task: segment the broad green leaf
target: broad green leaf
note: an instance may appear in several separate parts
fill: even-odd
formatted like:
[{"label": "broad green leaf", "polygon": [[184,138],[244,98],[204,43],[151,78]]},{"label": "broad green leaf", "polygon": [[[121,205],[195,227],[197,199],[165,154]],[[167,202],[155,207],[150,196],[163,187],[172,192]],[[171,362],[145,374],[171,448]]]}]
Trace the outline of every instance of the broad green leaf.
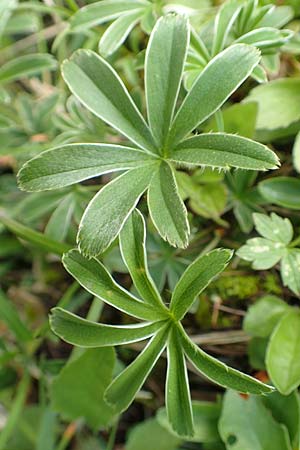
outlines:
[{"label": "broad green leaf", "polygon": [[[194,437],[189,437],[189,441],[199,442],[204,443],[216,443],[220,439],[218,431],[218,424],[219,418],[221,411],[221,404],[217,403],[202,401],[192,401],[192,410],[194,422]],[[166,408],[162,408],[158,410],[157,417],[158,422],[169,431],[174,434],[174,431],[171,426],[168,420],[167,415]]]},{"label": "broad green leaf", "polygon": [[179,90],[188,46],[189,36],[188,24],[187,20],[184,16],[176,15],[168,15],[157,21],[156,25],[152,32],[146,52],[145,67],[145,84],[148,119],[153,135],[157,142],[161,147],[159,152],[164,153],[164,145],[170,127]]},{"label": "broad green leaf", "polygon": [[228,169],[232,167],[243,169],[258,170],[275,169],[279,162],[275,153],[262,144],[240,136],[221,133],[210,133],[208,134],[202,134],[183,141],[171,154],[170,159],[179,164],[208,166]]},{"label": "broad green leaf", "polygon": [[154,173],[149,186],[148,197],[148,201],[149,213],[154,224],[162,238],[167,241],[173,246],[182,248],[186,247],[188,243],[189,227],[187,216],[187,212],[184,204],[179,195],[175,177],[172,168],[168,163],[163,161],[160,165],[158,170]]},{"label": "broad green leaf", "polygon": [[173,434],[171,430],[169,431],[164,427],[154,418],[150,418],[132,427],[129,433],[129,436],[126,442],[126,450],[155,450],[153,449],[162,450],[177,450],[179,445],[183,440]]},{"label": "broad green leaf", "polygon": [[139,21],[143,15],[144,11],[143,9],[139,10],[134,10],[125,14],[121,16],[110,25],[102,36],[99,42],[99,53],[106,57],[110,55],[116,51],[120,47],[127,37],[133,28]]},{"label": "broad green leaf", "polygon": [[120,286],[116,284],[111,276],[102,264],[95,259],[86,259],[76,250],[72,250],[63,256],[63,263],[67,271],[89,292],[109,304],[126,313],[138,318],[148,320],[158,320],[163,319],[158,312],[148,304],[144,303],[130,294]]},{"label": "broad green leaf", "polygon": [[212,55],[214,56],[223,50],[226,44],[226,41],[234,23],[240,11],[241,7],[236,0],[224,2],[219,10],[216,16],[214,24],[214,32],[212,46]]},{"label": "broad green leaf", "polygon": [[32,340],[32,335],[30,331],[26,325],[23,321],[19,316],[18,312],[11,300],[7,298],[4,292],[0,288],[0,311],[1,321],[5,323],[10,331],[10,332],[14,334],[17,339],[20,343],[24,343]]},{"label": "broad green leaf", "polygon": [[286,245],[290,243],[293,237],[293,228],[291,223],[288,218],[282,218],[275,213],[271,213],[269,217],[263,214],[254,213],[253,217],[256,229],[262,236],[275,242],[280,242]]},{"label": "broad green leaf", "polygon": [[197,296],[202,292],[213,279],[223,271],[228,264],[232,256],[232,251],[225,249],[216,249],[204,255],[200,255],[185,271],[178,282],[172,295],[170,309],[177,320],[181,320],[187,312]]},{"label": "broad green leaf", "polygon": [[156,164],[149,164],[133,169],[123,174],[106,185],[99,191],[89,204],[82,218],[79,229],[78,236],[78,243],[81,250],[85,255],[91,256],[95,256],[101,253],[108,248],[108,247],[117,236],[121,230],[126,220],[136,205],[140,197],[148,187],[154,172],[157,170]]},{"label": "broad green leaf", "polygon": [[300,347],[300,314],[299,310],[295,310],[286,314],[279,323],[273,333],[269,342],[266,359],[267,369],[272,381],[279,392],[285,395],[290,394],[293,390],[297,388],[300,383],[300,361],[299,357]]},{"label": "broad green leaf", "polygon": [[65,341],[73,345],[87,348],[90,347],[103,347],[119,345],[140,341],[152,336],[157,331],[162,327],[162,322],[157,322],[150,324],[139,324],[120,326],[109,325],[98,323],[88,320],[82,318],[61,308],[54,308],[51,310],[50,323],[52,331]]},{"label": "broad green leaf", "polygon": [[72,17],[70,21],[70,30],[76,32],[81,32],[92,27],[117,18],[123,14],[138,9],[142,10],[149,5],[149,1],[139,0],[102,0],[85,6],[76,12]]},{"label": "broad green leaf", "polygon": [[49,54],[44,54],[35,54],[23,55],[10,60],[1,66],[0,71],[0,84],[4,84],[15,80],[33,75],[39,74],[46,70],[53,70],[57,68],[57,63],[53,56]]},{"label": "broad green leaf", "polygon": [[292,209],[300,210],[300,179],[291,177],[276,177],[274,178],[270,178],[266,180],[259,183],[258,187],[261,194],[268,202],[281,206]]},{"label": "broad green leaf", "polygon": [[170,131],[170,141],[173,145],[181,141],[189,133],[220,108],[223,104],[251,73],[254,68],[259,62],[260,56],[258,51],[253,47],[242,44],[237,44],[228,48],[211,60],[196,80],[183,102],[175,118]]},{"label": "broad green leaf", "polygon": [[23,240],[32,244],[39,249],[45,252],[61,255],[70,249],[70,245],[56,241],[48,237],[42,233],[36,231],[10,218],[5,216],[0,213],[0,221],[4,226],[18,237]]},{"label": "broad green leaf", "polygon": [[128,218],[120,234],[119,240],[122,257],[127,267],[134,284],[142,299],[150,304],[164,307],[162,300],[148,270],[146,250],[146,231],[145,222],[141,213],[136,209]]},{"label": "broad green leaf", "polygon": [[243,327],[246,332],[252,336],[261,337],[268,337],[272,332],[275,327],[284,314],[290,309],[289,305],[279,298],[275,296],[271,295],[267,295],[258,300],[257,302],[250,306],[249,310],[248,310],[243,323]]},{"label": "broad green leaf", "polygon": [[300,294],[300,249],[288,249],[285,253],[282,259],[281,264],[281,275],[283,282],[284,286],[289,287],[295,294],[299,296]]},{"label": "broad green leaf", "polygon": [[191,437],[194,435],[194,431],[192,409],[187,371],[185,359],[181,344],[175,326],[170,331],[167,350],[168,350],[168,363],[166,383],[166,406],[168,419],[174,431],[180,436]]},{"label": "broad green leaf", "polygon": [[274,391],[273,387],[265,384],[239,371],[228,366],[206,353],[200,348],[195,345],[180,325],[179,329],[181,333],[181,341],[185,352],[188,358],[199,371],[201,373],[206,377],[216,383],[224,387],[236,390],[236,391],[244,393],[260,394],[264,394]]},{"label": "broad green leaf", "polygon": [[295,140],[293,148],[293,163],[294,167],[299,174],[300,172],[300,133],[298,133]]},{"label": "broad green leaf", "polygon": [[219,425],[219,430],[227,449],[244,450],[292,450],[289,440],[287,429],[276,421],[267,409],[263,404],[262,399],[254,396],[246,399],[231,391],[229,391],[225,394],[222,413]]},{"label": "broad green leaf", "polygon": [[165,326],[154,336],[145,348],[138,356],[121,374],[116,377],[106,390],[105,397],[108,403],[113,405],[117,412],[125,411],[132,402],[135,396],[144,383],[147,377],[155,365],[158,359],[165,347],[168,333],[168,327]]},{"label": "broad green leaf", "polygon": [[66,420],[74,420],[80,418],[84,418],[85,422],[96,431],[100,428],[107,427],[112,420],[115,414],[114,410],[104,401],[104,392],[111,381],[115,362],[115,355],[112,348],[102,348],[100,349],[88,349],[77,358],[68,362],[54,380],[51,387],[51,392],[50,396],[53,409],[61,414]]},{"label": "broad green leaf", "polygon": [[247,240],[246,244],[239,248],[236,254],[241,258],[247,261],[252,261],[252,267],[257,270],[263,270],[268,269],[272,267],[278,263],[283,256],[285,252],[285,244],[278,242],[274,242],[268,239],[257,237],[259,238],[255,238]]},{"label": "broad green leaf", "polygon": [[59,205],[51,216],[50,220],[49,220],[45,229],[45,234],[51,238],[57,240],[55,241],[63,242],[66,238],[72,217],[75,207],[75,200],[71,193],[61,201]]},{"label": "broad green leaf", "polygon": [[217,223],[221,221],[220,216],[223,213],[227,203],[227,193],[224,184],[220,183],[207,183],[206,185],[198,186],[194,189],[193,195],[191,197],[189,204],[190,208],[196,213],[206,218],[211,218],[217,222]]},{"label": "broad green leaf", "polygon": [[261,49],[265,49],[282,46],[292,37],[293,33],[291,30],[279,30],[275,28],[267,27],[262,27],[264,28],[259,28],[251,31],[245,34],[239,38],[234,42],[238,43],[242,43],[246,44],[253,45]]},{"label": "broad green leaf", "polygon": [[43,152],[36,157],[24,164],[18,175],[20,188],[27,191],[35,191],[56,189],[76,183],[103,174],[133,168],[151,161],[152,157],[141,150],[123,146],[110,144],[68,144]]},{"label": "broad green leaf", "polygon": [[[82,104],[97,116],[124,135],[133,142],[144,149],[150,150],[155,150],[152,136],[146,123],[129,94],[120,78],[111,66],[102,58],[92,51],[80,49],[76,51],[69,60],[64,61],[62,68],[62,73],[64,78],[72,93],[79,99]],[[84,90],[81,86],[85,86]]]}]

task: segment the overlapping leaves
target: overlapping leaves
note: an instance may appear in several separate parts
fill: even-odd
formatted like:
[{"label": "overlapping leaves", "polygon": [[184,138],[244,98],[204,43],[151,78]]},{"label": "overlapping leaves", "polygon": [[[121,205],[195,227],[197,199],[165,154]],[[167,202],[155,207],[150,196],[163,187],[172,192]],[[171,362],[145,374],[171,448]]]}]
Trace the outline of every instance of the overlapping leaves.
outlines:
[{"label": "overlapping leaves", "polygon": [[276,155],[264,145],[236,135],[220,133],[203,134],[190,137],[190,133],[216,111],[252,72],[259,62],[260,56],[256,48],[243,44],[235,44],[216,56],[199,76],[175,114],[176,104],[189,42],[189,26],[186,18],[174,15],[168,15],[158,21],[152,33],[146,53],[145,72],[145,85],[148,120],[147,124],[117,74],[107,62],[92,51],[80,50],[62,65],[63,76],[71,91],[90,111],[117,130],[132,142],[133,146],[110,144],[75,144],[65,145],[45,152],[24,165],[19,175],[20,187],[25,190],[34,191],[59,188],[110,172],[125,171],[122,175],[110,182],[93,198],[85,212],[79,228],[78,243],[83,254],[95,256],[104,251],[117,236],[143,193],[148,190],[148,204],[150,215],[160,235],[174,246],[184,247],[188,244],[189,228],[186,208],[179,195],[174,172],[177,167],[204,166],[225,169],[232,167],[253,170],[274,169],[278,163]]},{"label": "overlapping leaves", "polygon": [[145,348],[129,366],[115,378],[106,391],[106,399],[119,412],[125,410],[131,403],[151,371],[163,351],[167,348],[168,365],[166,383],[166,403],[169,420],[174,430],[179,434],[185,436],[193,436],[193,419],[186,364],[186,356],[200,372],[208,378],[223,386],[232,388],[242,392],[258,394],[270,392],[272,388],[234,369],[228,367],[221,362],[210,356],[194,344],[185,332],[180,322],[186,314],[195,299],[217,275],[221,273],[228,264],[232,255],[231,250],[217,249],[203,256],[199,256],[185,271],[175,287],[169,309],[164,303],[148,271],[145,249],[145,223],[141,214],[136,209],[125,223],[120,236],[121,253],[140,298],[136,297],[117,285],[101,263],[96,259],[86,259],[75,249],[64,256],[63,262],[70,274],[86,289],[101,300],[142,321],[131,325],[119,326],[102,324],[88,321],[60,308],[52,309],[51,324],[52,330],[65,341],[81,347],[102,347],[122,344],[151,339]]}]

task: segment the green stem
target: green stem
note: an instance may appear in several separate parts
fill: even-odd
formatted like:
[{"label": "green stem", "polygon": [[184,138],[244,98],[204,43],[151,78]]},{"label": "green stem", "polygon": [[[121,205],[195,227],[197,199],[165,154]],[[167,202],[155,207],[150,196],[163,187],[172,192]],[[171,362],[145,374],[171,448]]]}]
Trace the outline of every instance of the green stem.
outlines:
[{"label": "green stem", "polygon": [[27,395],[30,384],[30,375],[26,372],[23,377],[18,387],[17,393],[15,398],[8,418],[4,428],[1,432],[0,439],[0,450],[4,450],[7,449],[7,442],[16,428],[16,425],[21,415],[23,408]]},{"label": "green stem", "polygon": [[289,245],[289,247],[295,247],[300,244],[300,236],[297,237],[297,238],[292,241]]},{"label": "green stem", "polygon": [[107,444],[106,450],[113,450],[114,448],[115,440],[118,427],[118,421],[116,421],[112,427],[111,430]]}]

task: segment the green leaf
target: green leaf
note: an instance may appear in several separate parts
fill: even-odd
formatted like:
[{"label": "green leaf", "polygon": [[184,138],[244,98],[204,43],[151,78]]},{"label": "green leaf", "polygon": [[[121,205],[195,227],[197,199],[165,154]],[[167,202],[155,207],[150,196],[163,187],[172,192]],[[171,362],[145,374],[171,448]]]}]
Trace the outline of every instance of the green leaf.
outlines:
[{"label": "green leaf", "polygon": [[121,16],[110,25],[102,36],[99,42],[99,53],[106,57],[110,55],[116,51],[120,47],[127,37],[133,28],[139,21],[142,17],[144,13],[143,8],[138,10],[134,10],[125,14]]},{"label": "green leaf", "polygon": [[220,216],[224,211],[227,203],[227,192],[224,184],[220,183],[209,183],[205,185],[196,187],[190,200],[189,205],[192,210],[198,214],[206,218],[211,218],[217,222],[217,223],[221,221]]},{"label": "green leaf", "polygon": [[241,7],[236,0],[228,1],[222,4],[216,16],[214,24],[214,31],[212,47],[212,55],[215,56],[224,49],[229,34],[240,11]]},{"label": "green leaf", "polygon": [[109,144],[68,144],[43,152],[23,165],[18,176],[20,188],[27,191],[35,191],[55,189],[63,187],[97,176],[107,173],[136,167],[152,160],[151,156],[140,150],[124,146]]},{"label": "green leaf", "polygon": [[70,24],[70,30],[76,32],[81,32],[92,27],[117,18],[125,13],[139,9],[142,10],[149,5],[149,2],[141,0],[132,0],[128,1],[124,0],[102,0],[85,6],[79,10],[71,17]]},{"label": "green leaf", "polygon": [[149,212],[152,220],[163,239],[168,241],[171,245],[183,248],[187,246],[188,242],[189,229],[189,225],[187,217],[187,212],[184,204],[179,195],[175,177],[172,168],[167,162],[163,161],[160,165],[159,170],[154,173],[149,186],[148,201]]},{"label": "green leaf", "polygon": [[270,268],[277,264],[283,256],[285,252],[285,245],[279,242],[274,242],[268,239],[260,238],[254,238],[246,241],[246,245],[241,246],[236,253],[239,257],[247,261],[252,261],[252,267],[257,270],[265,270]]},{"label": "green leaf", "polygon": [[257,170],[275,169],[279,162],[276,154],[262,144],[240,136],[221,133],[211,133],[207,134],[202,134],[183,141],[171,154],[170,159],[179,164],[196,165],[215,167],[227,169],[233,167],[242,169]]},{"label": "green leaf", "polygon": [[166,383],[166,404],[168,419],[174,431],[181,436],[189,437],[194,435],[193,418],[187,370],[183,351],[178,337],[176,328],[174,326],[170,331],[168,343],[168,365]]},{"label": "green leaf", "polygon": [[53,70],[57,68],[57,63],[53,56],[49,54],[31,54],[25,55],[10,60],[1,66],[0,71],[0,84],[4,84],[15,80],[33,75],[39,74],[46,70]]},{"label": "green leaf", "polygon": [[155,449],[160,450],[177,450],[179,445],[183,440],[177,437],[160,424],[155,418],[150,418],[132,427],[130,431],[129,436],[126,442],[126,450],[151,450]]},{"label": "green leaf", "polygon": [[81,250],[85,255],[91,256],[95,256],[105,251],[120,232],[127,218],[135,207],[140,197],[148,187],[154,172],[156,169],[156,164],[146,164],[148,165],[133,169],[123,174],[106,185],[99,191],[89,204],[83,216],[79,227],[78,238],[78,243]]},{"label": "green leaf", "polygon": [[258,395],[272,392],[274,388],[259,381],[239,371],[228,366],[204,352],[201,348],[197,347],[190,339],[181,326],[179,328],[181,335],[181,341],[187,356],[196,368],[206,377],[216,383],[224,387],[236,390],[243,393],[250,393]]},{"label": "green leaf", "polygon": [[275,28],[267,27],[262,27],[264,28],[259,28],[251,31],[243,35],[234,42],[238,43],[242,43],[246,44],[253,45],[261,49],[266,49],[275,47],[275,48],[283,45],[288,42],[288,40],[292,37],[293,33],[291,30],[279,30]]},{"label": "green leaf", "polygon": [[142,386],[151,371],[155,365],[158,359],[165,347],[168,333],[168,327],[165,326],[154,336],[146,347],[138,356],[121,374],[117,376],[106,390],[105,397],[109,404],[113,405],[115,409],[119,412],[126,410],[133,400],[135,396]]},{"label": "green leaf", "polygon": [[180,86],[188,46],[189,34],[187,19],[183,16],[177,15],[168,15],[158,20],[152,32],[146,52],[145,65],[145,84],[148,119],[153,135],[160,147],[163,154],[163,147],[171,124]]},{"label": "green leaf", "polygon": [[300,210],[300,179],[291,177],[276,177],[274,178],[270,178],[258,184],[259,191],[264,198],[270,203],[292,209]]},{"label": "green leaf", "polygon": [[187,312],[197,296],[202,292],[213,279],[223,271],[228,264],[232,256],[232,251],[225,249],[216,249],[204,255],[200,255],[185,271],[178,282],[172,295],[170,309],[172,313],[177,320],[181,320]]},{"label": "green leaf", "polygon": [[148,304],[144,303],[130,294],[120,286],[116,284],[111,276],[102,264],[95,259],[86,259],[76,250],[72,250],[63,256],[63,263],[67,271],[89,292],[109,304],[126,313],[138,318],[148,320],[159,320],[163,318],[160,313]]},{"label": "green leaf", "polygon": [[299,269],[300,265],[300,249],[288,249],[285,253],[282,259],[281,264],[281,275],[284,285],[290,288],[296,295],[300,296],[300,273]]},{"label": "green leaf", "polygon": [[291,223],[288,218],[282,218],[275,213],[271,213],[269,217],[263,214],[254,213],[253,217],[256,229],[262,236],[275,242],[279,242],[286,245],[290,243],[293,237],[293,228]]},{"label": "green leaf", "polygon": [[251,305],[246,315],[243,323],[243,327],[246,332],[252,336],[261,337],[268,337],[272,332],[275,327],[284,314],[290,309],[289,305],[279,298],[275,296],[271,295],[267,295],[258,300],[255,304]]},{"label": "green leaf", "polygon": [[276,421],[264,405],[261,399],[255,396],[246,399],[233,392],[229,391],[225,394],[222,414],[219,424],[219,428],[221,436],[226,445],[226,449],[245,450],[292,450],[289,440],[287,429]]},{"label": "green leaf", "polygon": [[[221,411],[221,404],[217,403],[202,401],[192,401],[192,410],[194,421],[194,437],[189,437],[189,441],[205,443],[216,443],[220,439],[218,431],[218,424],[219,418]],[[158,422],[167,430],[171,433],[175,434],[168,420],[167,415],[166,408],[162,408],[158,410],[157,415]]]},{"label": "green leaf", "polygon": [[144,149],[151,151],[155,150],[152,136],[146,123],[129,94],[120,78],[110,65],[93,51],[80,49],[76,51],[69,60],[64,61],[62,68],[62,73],[65,81],[74,95],[79,99],[82,104],[97,116],[117,130],[133,142]]},{"label": "green leaf", "polygon": [[182,104],[175,118],[170,131],[170,141],[173,145],[181,141],[189,133],[221,107],[223,104],[251,73],[253,69],[259,62],[260,56],[258,51],[253,47],[242,44],[237,44],[228,48],[211,60],[196,80],[193,85]]},{"label": "green leaf", "polygon": [[112,348],[102,348],[100,349],[88,349],[77,358],[68,362],[54,380],[51,387],[51,401],[53,409],[58,412],[67,420],[74,420],[83,417],[88,425],[95,430],[105,427],[110,424],[115,413],[111,407],[107,405],[104,399],[104,391],[111,381],[115,362],[115,355]]},{"label": "green leaf", "polygon": [[146,230],[144,218],[138,210],[135,210],[128,218],[120,234],[119,240],[122,257],[127,267],[134,284],[142,299],[150,304],[164,307],[162,300],[148,270],[146,251],[145,242],[146,244]]},{"label": "green leaf", "polygon": [[287,395],[297,388],[300,383],[300,361],[299,357],[300,347],[300,314],[299,310],[293,310],[284,316],[272,334],[267,351],[266,361],[267,369],[272,381],[281,394]]},{"label": "green leaf", "polygon": [[293,163],[294,167],[299,174],[300,172],[300,131],[296,136],[293,148]]},{"label": "green leaf", "polygon": [[5,323],[10,331],[15,335],[20,344],[32,340],[32,335],[30,331],[23,321],[20,318],[17,310],[11,300],[8,299],[3,291],[0,288],[0,311],[1,321]]},{"label": "green leaf", "polygon": [[54,308],[51,310],[50,323],[52,331],[62,339],[70,344],[86,348],[91,347],[103,347],[119,345],[140,341],[152,336],[157,331],[161,328],[162,322],[157,322],[150,324],[138,324],[122,326],[107,325],[98,323],[88,320],[82,318],[61,308]]},{"label": "green leaf", "polygon": [[72,217],[75,207],[75,200],[72,194],[68,194],[61,202],[54,212],[49,220],[45,229],[45,234],[51,238],[57,240],[55,241],[63,242],[67,235]]}]

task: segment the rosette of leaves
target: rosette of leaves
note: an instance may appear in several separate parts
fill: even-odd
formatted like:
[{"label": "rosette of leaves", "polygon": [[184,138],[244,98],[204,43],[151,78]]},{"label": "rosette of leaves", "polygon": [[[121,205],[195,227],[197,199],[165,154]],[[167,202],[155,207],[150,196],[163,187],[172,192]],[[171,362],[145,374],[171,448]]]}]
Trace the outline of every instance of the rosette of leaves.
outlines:
[{"label": "rosette of leaves", "polygon": [[186,87],[191,87],[195,79],[213,57],[219,53],[225,48],[234,43],[245,43],[259,48],[264,56],[262,63],[255,68],[252,74],[253,78],[260,82],[266,81],[266,69],[276,72],[279,67],[278,55],[281,48],[290,40],[293,35],[293,31],[286,29],[279,29],[284,25],[290,21],[293,17],[293,10],[289,7],[276,7],[273,5],[267,5],[259,6],[257,0],[249,0],[243,3],[237,0],[231,0],[224,3],[218,12],[212,24],[202,30],[199,34],[193,31],[191,39],[191,45],[187,60],[186,69]]},{"label": "rosette of leaves", "polygon": [[148,124],[143,118],[118,75],[108,63],[94,52],[87,50],[79,50],[68,60],[64,62],[62,69],[63,76],[71,91],[90,111],[117,130],[132,142],[131,146],[116,144],[73,144],[61,146],[43,153],[23,166],[19,174],[20,189],[31,191],[49,190],[63,187],[110,172],[123,171],[121,175],[105,186],[91,201],[84,214],[79,228],[78,242],[83,255],[95,256],[104,251],[118,235],[125,221],[144,192],[148,191],[148,205],[151,218],[160,235],[172,245],[183,248],[188,245],[189,227],[185,205],[179,195],[174,173],[177,167],[207,166],[226,170],[231,167],[253,170],[264,170],[277,168],[278,160],[275,154],[264,145],[236,135],[221,133],[212,133],[190,136],[191,132],[217,110],[253,71],[261,59],[258,50],[245,44],[236,44],[215,57],[199,76],[174,115],[175,109],[182,78],[189,40],[189,28],[187,18],[171,14],[160,19],[153,30],[146,52],[145,73],[145,84]]},{"label": "rosette of leaves", "polygon": [[269,269],[280,262],[280,267],[281,277],[284,285],[290,288],[296,295],[300,295],[300,274],[299,270],[300,260],[300,248],[294,248],[299,240],[292,242],[293,236],[293,226],[288,218],[283,218],[272,212],[270,216],[256,213],[253,216],[255,227],[258,232],[262,237],[258,237],[247,240],[246,245],[244,245],[237,251],[237,255],[243,259],[252,262],[252,267],[257,270],[264,270]]},{"label": "rosette of leaves", "polygon": [[172,295],[169,308],[163,301],[148,271],[145,247],[145,226],[143,215],[136,209],[127,220],[120,235],[120,247],[123,260],[127,267],[140,298],[133,296],[116,283],[101,263],[95,258],[87,259],[75,249],[64,255],[63,262],[66,269],[85,289],[108,304],[133,317],[142,321],[131,325],[119,326],[96,323],[86,320],[60,308],[53,308],[50,320],[52,330],[64,340],[71,344],[87,348],[120,345],[140,341],[151,338],[150,342],[132,363],[112,381],[105,393],[106,402],[114,406],[117,413],[127,409],[150,373],[163,351],[167,348],[168,366],[166,380],[166,403],[169,420],[174,430],[180,435],[193,436],[193,421],[190,394],[185,357],[206,377],[223,386],[232,388],[242,392],[261,394],[271,392],[272,388],[237,370],[229,367],[207,354],[195,345],[186,333],[181,322],[196,298],[216,276],[222,272],[231,259],[232,253],[229,249],[217,249],[197,258],[185,271],[179,280]]}]

